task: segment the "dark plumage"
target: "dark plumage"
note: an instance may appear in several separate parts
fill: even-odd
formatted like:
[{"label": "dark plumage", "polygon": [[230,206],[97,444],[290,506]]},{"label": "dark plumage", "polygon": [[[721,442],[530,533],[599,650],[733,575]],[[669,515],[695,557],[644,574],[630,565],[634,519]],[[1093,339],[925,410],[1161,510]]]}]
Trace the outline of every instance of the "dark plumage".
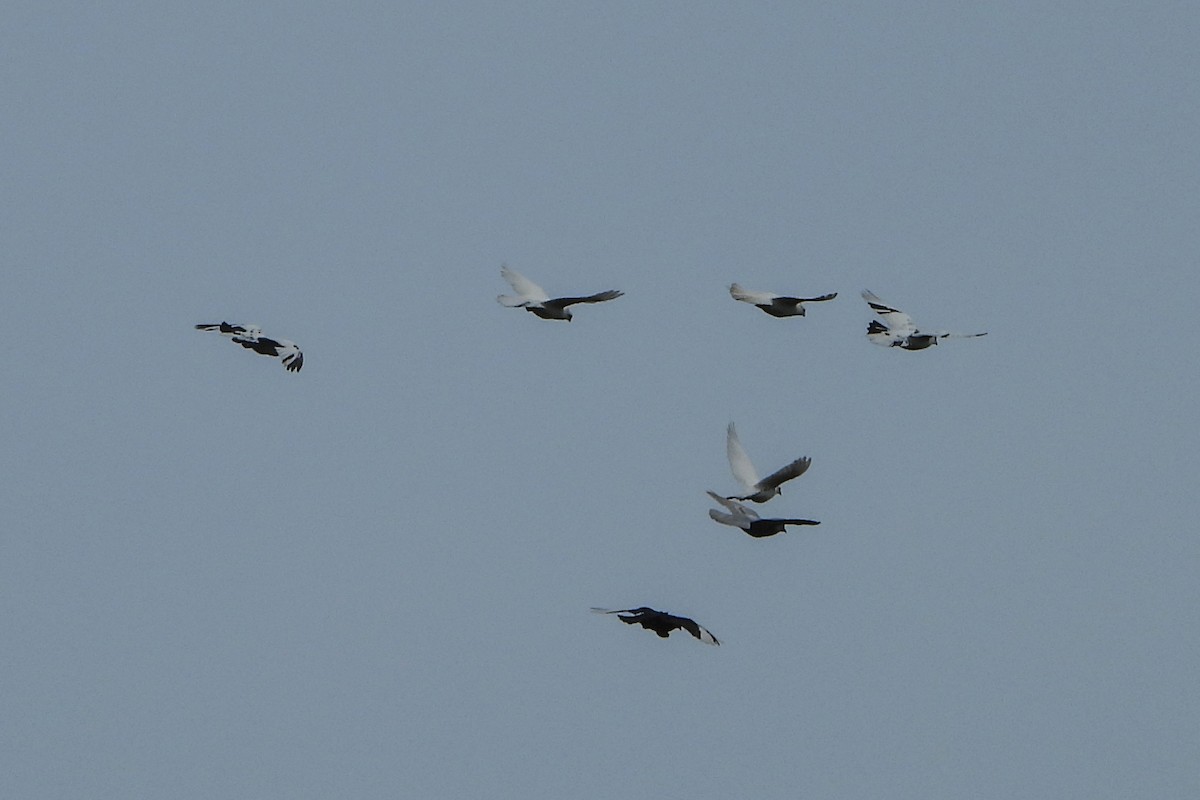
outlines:
[{"label": "dark plumage", "polygon": [[806,312],[803,303],[828,301],[837,297],[836,292],[809,298],[803,298],[777,295],[776,293],[747,290],[735,283],[730,286],[729,292],[734,299],[752,304],[771,316],[779,318],[795,316],[805,316]]},{"label": "dark plumage", "polygon": [[496,299],[499,303],[508,307],[523,308],[541,319],[571,321],[573,316],[568,306],[580,304],[605,302],[623,296],[623,292],[616,290],[609,290],[586,296],[550,298],[542,288],[527,278],[506,266],[502,266],[501,275],[513,288],[517,295],[501,295]]},{"label": "dark plumage", "polygon": [[616,614],[622,622],[632,625],[639,625],[663,638],[667,638],[673,630],[683,629],[699,640],[707,644],[720,645],[719,641],[711,633],[691,619],[674,615],[647,607],[640,607],[635,609],[613,610],[598,608],[591,609],[594,613],[605,614]]},{"label": "dark plumage", "polygon": [[196,324],[195,329],[205,331],[216,332],[229,337],[236,343],[261,355],[280,358],[287,371],[299,372],[303,365],[303,354],[295,343],[284,339],[276,339],[264,336],[260,328],[254,325],[244,326],[223,322],[219,324]]},{"label": "dark plumage", "polygon": [[754,510],[731,498],[726,498],[708,490],[708,495],[715,501],[725,507],[728,513],[713,509],[709,509],[709,516],[719,523],[739,528],[753,538],[764,538],[785,532],[787,525],[808,526],[820,525],[819,521],[804,519],[761,519]]}]

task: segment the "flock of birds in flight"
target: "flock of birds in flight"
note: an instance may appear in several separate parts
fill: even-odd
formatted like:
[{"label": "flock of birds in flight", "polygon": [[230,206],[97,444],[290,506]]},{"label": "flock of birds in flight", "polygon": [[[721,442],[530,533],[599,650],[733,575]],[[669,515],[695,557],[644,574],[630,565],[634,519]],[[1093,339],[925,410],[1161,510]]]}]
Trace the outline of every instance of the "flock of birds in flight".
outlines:
[{"label": "flock of birds in flight", "polygon": [[[753,538],[765,538],[784,532],[787,526],[811,526],[821,524],[814,520],[790,518],[763,518],[744,501],[762,504],[781,494],[781,484],[803,475],[812,463],[809,457],[798,458],[761,479],[739,440],[735,425],[731,421],[727,430],[727,454],[732,474],[745,490],[743,495],[723,496],[711,491],[706,493],[725,510],[709,509],[709,515],[715,522],[738,528]],[[873,344],[916,351],[928,348],[947,338],[970,338],[984,336],[986,332],[968,334],[920,330],[907,313],[887,305],[870,291],[863,290],[862,297],[881,320],[870,320],[866,336]],[[499,295],[496,300],[505,307],[522,308],[542,319],[572,321],[571,305],[606,302],[622,296],[622,291],[608,290],[585,296],[550,297],[539,285],[506,266],[502,266],[501,275],[513,289],[516,295]],[[294,341],[265,336],[258,325],[240,325],[223,322],[197,324],[194,328],[228,337],[235,343],[260,355],[279,358],[287,371],[299,372],[304,364],[303,353]],[[644,607],[616,610],[592,608],[595,613],[616,615],[623,623],[640,626],[666,639],[673,630],[683,630],[706,644],[719,645],[717,638],[693,620]],[[748,290],[735,283],[728,287],[732,298],[755,306],[773,317],[781,318],[807,315],[803,304],[828,301],[836,298],[837,292],[805,298]]]}]

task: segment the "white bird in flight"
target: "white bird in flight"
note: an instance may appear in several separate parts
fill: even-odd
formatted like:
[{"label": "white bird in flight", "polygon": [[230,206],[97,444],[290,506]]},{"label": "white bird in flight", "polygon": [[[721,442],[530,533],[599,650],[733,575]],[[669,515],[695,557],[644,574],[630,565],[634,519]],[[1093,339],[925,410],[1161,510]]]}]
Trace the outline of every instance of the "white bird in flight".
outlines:
[{"label": "white bird in flight", "polygon": [[612,300],[622,296],[623,292],[616,290],[610,290],[583,297],[566,297],[552,298],[539,286],[520,274],[506,266],[502,266],[501,275],[511,286],[518,296],[503,295],[497,296],[497,301],[504,306],[522,308],[543,319],[571,321],[573,315],[567,306],[582,303],[596,303]]},{"label": "white bird in flight", "polygon": [[921,350],[937,344],[941,338],[972,338],[987,335],[986,332],[970,334],[961,334],[942,331],[927,333],[919,330],[909,315],[899,310],[886,305],[878,297],[868,290],[862,290],[862,296],[873,310],[885,321],[886,325],[876,320],[871,320],[868,325],[867,338],[877,345],[888,347],[898,347],[908,350]]},{"label": "white bird in flight", "polygon": [[707,494],[715,501],[725,507],[726,513],[714,508],[708,511],[710,518],[719,523],[739,528],[753,538],[764,538],[785,532],[787,525],[809,526],[820,525],[819,521],[803,519],[761,519],[758,513],[734,499],[726,498],[709,490]]},{"label": "white bird in flight", "polygon": [[218,324],[197,324],[194,328],[204,331],[216,332],[229,337],[236,343],[259,354],[280,358],[287,371],[299,372],[303,365],[303,354],[296,344],[289,340],[266,337],[257,325],[236,325],[223,322]]},{"label": "white bird in flight", "polygon": [[735,425],[732,421],[727,428],[727,454],[733,476],[748,490],[745,496],[732,496],[727,499],[743,501],[748,500],[762,504],[781,493],[780,485],[801,475],[810,467],[811,459],[802,456],[764,478],[760,479],[737,435]]},{"label": "white bird in flight", "polygon": [[821,302],[831,300],[837,297],[837,292],[809,298],[802,298],[778,295],[774,293],[746,290],[737,283],[733,283],[729,288],[730,294],[734,299],[755,305],[769,315],[779,318],[793,316],[805,316],[806,312],[802,304],[808,302]]}]

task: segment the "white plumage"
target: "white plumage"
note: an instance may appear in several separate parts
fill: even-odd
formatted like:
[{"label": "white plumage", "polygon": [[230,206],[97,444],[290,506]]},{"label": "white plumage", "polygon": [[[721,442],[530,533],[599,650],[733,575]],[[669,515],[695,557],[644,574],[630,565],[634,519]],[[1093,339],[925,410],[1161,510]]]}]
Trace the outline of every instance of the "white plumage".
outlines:
[{"label": "white plumage", "polygon": [[868,323],[867,337],[872,343],[887,347],[898,347],[908,350],[921,350],[937,344],[939,340],[947,338],[972,338],[986,335],[986,332],[971,334],[961,334],[944,331],[924,332],[919,330],[910,316],[904,312],[884,304],[882,300],[868,290],[862,290],[862,296],[872,310],[880,316],[883,322],[873,320]]},{"label": "white plumage", "polygon": [[745,487],[747,495],[729,498],[739,500],[750,500],[757,503],[763,503],[782,492],[779,485],[803,474],[811,464],[811,459],[804,457],[798,458],[766,477],[760,479],[757,472],[740,441],[735,425],[732,421],[727,428],[727,455],[732,473],[737,481]]},{"label": "white plumage", "polygon": [[517,294],[497,296],[497,302],[507,307],[523,308],[541,318],[546,319],[570,321],[573,315],[567,307],[574,304],[603,302],[622,296],[623,292],[616,290],[609,290],[586,296],[551,298],[539,285],[504,265],[501,269],[501,275]]}]

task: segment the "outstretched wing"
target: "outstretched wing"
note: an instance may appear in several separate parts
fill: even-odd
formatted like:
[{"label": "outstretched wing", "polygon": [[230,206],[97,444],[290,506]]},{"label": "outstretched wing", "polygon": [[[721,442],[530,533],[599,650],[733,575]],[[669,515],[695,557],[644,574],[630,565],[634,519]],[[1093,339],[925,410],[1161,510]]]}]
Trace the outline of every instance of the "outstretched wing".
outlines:
[{"label": "outstretched wing", "polygon": [[226,336],[233,336],[246,335],[255,336],[262,332],[257,326],[247,326],[232,324],[223,321],[222,323],[202,324],[196,324],[195,329],[203,331],[216,332]]},{"label": "outstretched wing", "polygon": [[232,337],[232,341],[259,354],[271,357],[279,357],[288,371],[298,372],[303,367],[303,354],[294,342],[287,340],[278,340],[263,336],[238,335]]},{"label": "outstretched wing", "polygon": [[711,519],[719,523],[744,530],[750,523],[746,525],[742,525],[740,519],[731,514],[720,511],[716,509],[709,509],[708,513]]},{"label": "outstretched wing", "polygon": [[740,515],[755,519],[759,517],[758,513],[752,509],[733,499],[727,498],[709,490],[706,493],[715,501],[723,506],[735,515]]},{"label": "outstretched wing", "polygon": [[826,294],[820,296],[809,298],[799,298],[799,302],[821,302],[831,300],[837,297],[837,292]]},{"label": "outstretched wing", "polygon": [[733,283],[729,288],[730,294],[734,299],[756,305],[763,304],[769,304],[779,296],[769,292],[758,292],[745,289],[737,283]]},{"label": "outstretched wing", "polygon": [[501,275],[520,297],[516,298],[504,295],[498,297],[498,301],[505,305],[512,306],[543,302],[549,299],[545,291],[539,286],[519,273],[503,265],[501,269]]},{"label": "outstretched wing", "polygon": [[720,643],[714,635],[694,621],[688,618],[671,615],[667,615],[673,621],[677,622],[680,627],[702,642],[713,645],[719,645]]},{"label": "outstretched wing", "polygon": [[811,459],[807,457],[801,457],[766,477],[758,484],[762,489],[773,490],[785,482],[802,475],[809,467],[811,463]]},{"label": "outstretched wing", "polygon": [[293,341],[281,340],[280,343],[279,356],[284,366],[287,371],[298,372],[302,369],[303,363],[303,353]]},{"label": "outstretched wing", "polygon": [[731,470],[736,480],[749,490],[754,491],[759,483],[759,477],[740,441],[736,431],[735,424],[730,422],[727,429],[727,456],[730,463]]},{"label": "outstretched wing", "polygon": [[912,319],[908,314],[883,303],[881,299],[868,290],[863,290],[862,295],[873,311],[881,316],[894,335],[902,337],[916,332],[916,327]]},{"label": "outstretched wing", "polygon": [[905,336],[898,336],[891,331],[882,323],[873,319],[868,322],[867,337],[872,343],[882,346],[890,347],[903,340]]},{"label": "outstretched wing", "polygon": [[723,524],[745,529],[760,517],[758,513],[735,500],[724,497],[709,490],[707,493],[712,499],[726,508],[729,514],[716,509],[710,509],[708,513],[713,520]]},{"label": "outstretched wing", "polygon": [[948,332],[938,332],[937,334],[938,338],[974,338],[987,335],[987,332],[967,334]]},{"label": "outstretched wing", "polygon": [[617,290],[609,290],[583,297],[566,297],[550,299],[544,301],[544,305],[551,307],[564,308],[571,305],[585,303],[596,303],[608,301],[623,296],[624,292]]}]

